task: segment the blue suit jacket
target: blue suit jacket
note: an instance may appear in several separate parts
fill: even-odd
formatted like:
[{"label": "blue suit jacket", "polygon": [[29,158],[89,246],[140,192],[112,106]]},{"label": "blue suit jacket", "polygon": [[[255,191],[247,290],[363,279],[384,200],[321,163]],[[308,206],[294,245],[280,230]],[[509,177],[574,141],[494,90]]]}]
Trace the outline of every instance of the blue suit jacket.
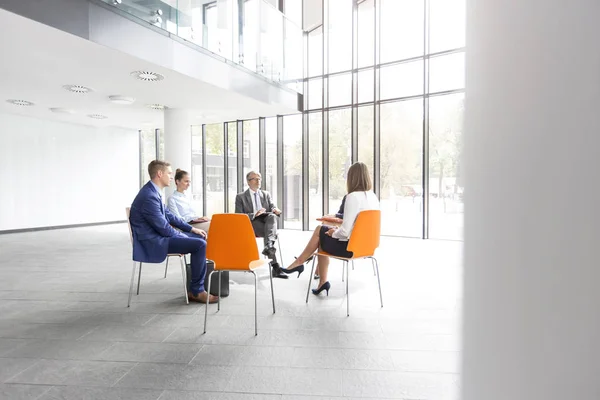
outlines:
[{"label": "blue suit jacket", "polygon": [[169,237],[187,237],[180,232],[174,229],[171,225],[175,226],[185,232],[190,232],[193,227],[181,219],[173,215],[162,202],[159,193],[150,181],[144,185],[132,203],[129,220],[131,225],[133,237],[133,260],[138,262],[159,263],[165,260],[168,253]]}]

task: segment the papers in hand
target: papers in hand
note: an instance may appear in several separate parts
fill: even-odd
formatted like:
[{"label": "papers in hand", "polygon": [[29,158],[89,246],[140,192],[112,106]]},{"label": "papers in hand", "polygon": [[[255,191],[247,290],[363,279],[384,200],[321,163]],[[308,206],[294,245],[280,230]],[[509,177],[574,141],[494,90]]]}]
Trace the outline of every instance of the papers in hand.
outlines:
[{"label": "papers in hand", "polygon": [[325,216],[315,219],[318,221],[336,223],[341,223],[344,221],[340,218],[339,218],[332,216]]}]

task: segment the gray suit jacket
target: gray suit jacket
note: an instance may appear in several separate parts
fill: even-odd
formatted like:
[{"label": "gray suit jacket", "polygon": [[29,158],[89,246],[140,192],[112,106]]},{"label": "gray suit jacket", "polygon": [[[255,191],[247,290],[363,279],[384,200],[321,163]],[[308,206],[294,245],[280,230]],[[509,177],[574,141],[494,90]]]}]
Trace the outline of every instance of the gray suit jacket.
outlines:
[{"label": "gray suit jacket", "polygon": [[[254,214],[253,200],[252,195],[249,189],[243,192],[236,195],[235,206],[235,213],[243,213],[248,215],[251,220],[255,219],[254,218]],[[276,206],[272,201],[270,193],[259,189],[259,197],[261,204],[261,208],[265,208],[266,212],[271,212]]]}]

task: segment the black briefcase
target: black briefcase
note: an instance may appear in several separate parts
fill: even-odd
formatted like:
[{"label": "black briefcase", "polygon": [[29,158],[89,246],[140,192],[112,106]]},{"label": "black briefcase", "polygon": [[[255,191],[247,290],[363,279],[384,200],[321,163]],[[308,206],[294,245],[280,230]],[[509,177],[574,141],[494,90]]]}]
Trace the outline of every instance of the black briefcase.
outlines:
[{"label": "black briefcase", "polygon": [[[229,294],[229,271],[222,271],[221,274],[221,297],[227,297]],[[211,295],[218,295],[219,281],[219,272],[212,274],[211,288],[208,290]],[[209,260],[206,261],[207,267],[205,281],[205,288],[208,284],[208,279],[209,275],[214,269],[214,263]],[[187,274],[188,287],[191,280],[191,269],[189,264],[187,264],[186,272]]]}]

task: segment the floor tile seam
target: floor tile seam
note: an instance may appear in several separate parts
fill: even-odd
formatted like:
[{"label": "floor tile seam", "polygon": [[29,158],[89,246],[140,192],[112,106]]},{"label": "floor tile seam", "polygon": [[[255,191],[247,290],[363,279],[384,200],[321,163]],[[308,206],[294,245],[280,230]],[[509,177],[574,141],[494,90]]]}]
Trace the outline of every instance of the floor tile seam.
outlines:
[{"label": "floor tile seam", "polygon": [[[158,343],[187,345],[191,344],[237,346],[264,347],[291,347],[315,349],[324,349],[361,350],[394,351],[419,352],[428,352],[461,353],[460,349],[452,350],[441,350],[421,347],[419,348],[409,348],[393,346],[374,346],[370,347],[362,346],[344,346],[337,344],[319,346],[313,345],[295,345],[291,346],[281,345],[274,345],[265,343],[251,344],[242,343],[234,341],[216,343],[197,341],[166,341],[174,332],[170,333],[166,338],[161,341],[116,340],[84,340],[84,338],[94,332],[98,326],[80,337],[76,339],[72,339],[74,341],[85,343],[103,343],[107,342],[116,343],[138,343],[153,344]],[[34,340],[38,341],[43,340],[71,340],[71,339],[62,339],[38,337],[8,336],[0,336],[0,339],[29,340]],[[0,358],[8,358],[5,353]]]},{"label": "floor tile seam", "polygon": [[152,323],[151,322],[151,321],[158,318],[160,314],[156,313],[154,313],[152,317],[147,321],[142,324],[141,326],[147,327],[145,326],[152,326],[148,324]]},{"label": "floor tile seam", "polygon": [[[168,338],[172,336],[174,333],[180,329],[182,328],[178,327],[174,327],[172,331],[159,343],[169,343],[171,342],[167,342]],[[188,343],[181,343],[184,344],[190,344]]]},{"label": "floor tile seam", "polygon": [[[14,358],[27,359],[43,360],[52,361],[72,361],[83,362],[106,363],[110,362],[115,363],[130,363],[153,364],[162,364],[185,365],[199,365],[197,364],[190,364],[190,362],[159,361],[151,360],[130,360],[118,359],[96,358],[101,356],[97,356],[90,358],[64,358],[52,357],[44,356],[43,358],[27,356],[23,356],[19,357]],[[217,365],[222,365],[220,364],[214,364]]]},{"label": "floor tile seam", "polygon": [[[181,367],[194,367],[198,368],[211,367],[231,367],[236,369],[236,371],[242,368],[272,368],[279,369],[283,368],[301,371],[312,370],[338,371],[345,372],[356,372],[358,371],[365,372],[397,373],[416,374],[441,375],[448,376],[460,376],[459,372],[424,371],[422,370],[400,370],[396,368],[392,369],[368,368],[346,368],[319,366],[275,365],[229,364],[198,363],[194,364],[188,363],[181,363],[165,361],[148,361],[126,360],[101,360],[93,359],[89,360],[73,359],[64,359],[42,358],[29,367],[11,377],[9,380],[33,367],[43,361],[68,361],[100,363],[134,364],[131,368],[121,376],[115,384],[110,386],[113,387],[135,368],[139,366],[150,365],[169,365]],[[62,385],[65,386],[79,386],[77,385]],[[50,385],[46,383],[38,385]],[[12,384],[7,381],[3,383]],[[93,388],[98,386],[89,386]],[[58,384],[50,384],[55,386]]]},{"label": "floor tile seam", "polygon": [[[241,392],[221,391],[203,390],[202,393],[206,393],[211,394],[211,393],[220,394],[237,394],[250,395],[254,395],[261,396],[259,395],[274,397],[272,396],[277,396],[281,399],[285,394],[262,393],[254,392]],[[163,389],[163,391],[157,400],[161,400],[162,396],[170,392],[185,392],[196,393],[200,391],[192,389],[188,389],[182,388],[184,389]],[[312,397],[314,396],[309,396]]]},{"label": "floor tile seam", "polygon": [[45,391],[35,398],[35,400],[41,399],[44,396],[51,391],[54,387],[54,385],[50,385]]},{"label": "floor tile seam", "polygon": [[52,389],[52,387],[57,386],[67,386],[65,385],[60,385],[41,383],[2,383],[0,384],[9,385],[18,385],[37,386],[49,386],[48,390],[49,389]]},{"label": "floor tile seam", "polygon": [[9,378],[5,379],[3,383],[10,383],[9,381],[13,379],[19,375],[34,367],[42,361],[41,359],[38,359],[38,361],[33,363],[33,364],[26,368],[13,375]]},{"label": "floor tile seam", "polygon": [[198,355],[206,346],[205,344],[201,344],[200,348],[199,349],[196,353],[190,360],[187,364],[188,365],[193,365],[192,363],[193,361]]},{"label": "floor tile seam", "polygon": [[[68,359],[54,358],[44,357],[40,358],[26,357],[11,357],[11,359],[35,359],[39,362],[34,363],[34,364],[27,368],[28,369],[38,364],[43,361],[54,361],[77,362],[82,362],[103,363],[139,363],[136,361],[114,360],[109,360],[87,359]],[[6,357],[0,357],[1,358],[8,358]],[[25,372],[26,370],[20,371]]]},{"label": "floor tile seam", "polygon": [[[397,350],[404,351],[409,351],[422,352],[427,351],[434,352],[438,350],[426,349],[407,349],[392,347],[349,347],[337,345],[316,346],[312,345],[308,345],[304,346],[300,345],[286,346],[286,345],[256,344],[248,344],[237,342],[223,342],[219,343],[205,342],[200,342],[196,341],[192,342],[185,342],[160,342],[162,343],[185,344],[199,344],[217,346],[219,345],[224,346],[239,346],[262,347],[291,347],[315,349],[330,349],[353,350],[366,350],[389,351]],[[452,352],[452,350],[448,350],[448,352]],[[151,343],[158,343],[156,342],[148,342]]]},{"label": "floor tile seam", "polygon": [[139,365],[139,362],[133,362],[133,366],[127,371],[118,379],[111,385],[109,386],[112,388],[116,387],[117,384],[128,374],[136,367]]}]

